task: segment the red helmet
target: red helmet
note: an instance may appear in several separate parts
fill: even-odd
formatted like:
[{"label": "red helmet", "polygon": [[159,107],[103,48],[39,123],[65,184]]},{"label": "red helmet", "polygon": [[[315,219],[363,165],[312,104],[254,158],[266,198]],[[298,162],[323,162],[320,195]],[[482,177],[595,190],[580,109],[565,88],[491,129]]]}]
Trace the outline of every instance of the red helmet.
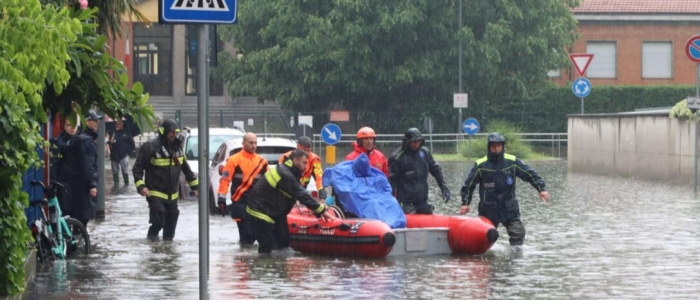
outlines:
[{"label": "red helmet", "polygon": [[356,134],[357,139],[368,138],[376,138],[376,135],[373,129],[369,127],[363,127],[358,130],[357,135]]}]

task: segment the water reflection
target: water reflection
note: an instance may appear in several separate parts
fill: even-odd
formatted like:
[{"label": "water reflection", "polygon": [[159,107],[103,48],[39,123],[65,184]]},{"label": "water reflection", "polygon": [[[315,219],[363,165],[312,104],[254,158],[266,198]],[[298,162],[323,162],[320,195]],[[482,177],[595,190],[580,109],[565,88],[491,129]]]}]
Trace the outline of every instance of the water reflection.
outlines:
[{"label": "water reflection", "polygon": [[[692,193],[692,187],[622,178],[567,173],[566,162],[530,163],[545,179],[552,198],[550,205],[541,202],[532,188],[522,181],[517,191],[527,232],[524,248],[520,251],[512,251],[506,239],[501,239],[483,256],[433,256],[371,260],[319,257],[283,252],[260,257],[254,248],[240,248],[234,223],[228,218],[211,216],[209,291],[210,299],[292,298],[343,299],[597,299],[695,299],[700,289],[696,284],[700,279],[700,203]],[[174,242],[150,242],[145,239],[148,216],[144,198],[131,194],[111,198],[107,205],[107,219],[89,226],[96,251],[86,259],[57,262],[37,267],[37,277],[29,284],[28,299],[198,299],[198,246],[197,205],[191,202],[182,203],[180,220]],[[449,186],[456,195],[472,163],[442,163]],[[459,200],[444,204],[439,198],[439,189],[431,179],[431,199],[440,213],[456,214]],[[505,237],[505,229],[501,227],[498,232]]]}]

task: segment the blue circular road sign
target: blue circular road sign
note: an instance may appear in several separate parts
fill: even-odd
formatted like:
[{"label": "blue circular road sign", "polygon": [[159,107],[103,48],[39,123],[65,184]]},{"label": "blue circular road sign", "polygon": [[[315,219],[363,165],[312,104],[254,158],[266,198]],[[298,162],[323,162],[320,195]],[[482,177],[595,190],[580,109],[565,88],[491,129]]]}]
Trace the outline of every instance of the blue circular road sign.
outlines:
[{"label": "blue circular road sign", "polygon": [[590,93],[592,89],[592,85],[588,79],[584,77],[581,77],[573,81],[572,88],[572,90],[575,96],[582,98],[588,96]]},{"label": "blue circular road sign", "polygon": [[687,42],[685,48],[687,56],[693,61],[699,63],[700,63],[700,36],[695,36],[691,37]]},{"label": "blue circular road sign", "polygon": [[477,133],[479,131],[480,127],[479,123],[476,119],[472,118],[467,118],[463,123],[463,131],[468,135],[473,135]]},{"label": "blue circular road sign", "polygon": [[321,130],[321,137],[324,142],[329,145],[334,145],[338,143],[340,141],[342,133],[340,128],[335,124],[331,123],[324,125],[322,129]]}]

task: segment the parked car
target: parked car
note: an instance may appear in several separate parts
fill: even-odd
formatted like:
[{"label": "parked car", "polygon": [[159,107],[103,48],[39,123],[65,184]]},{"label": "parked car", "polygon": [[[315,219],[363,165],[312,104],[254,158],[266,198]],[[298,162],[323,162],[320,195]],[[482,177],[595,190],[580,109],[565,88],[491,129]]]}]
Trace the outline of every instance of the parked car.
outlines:
[{"label": "parked car", "polygon": [[[241,151],[242,149],[242,138],[236,138],[222,143],[213,156],[209,171],[209,206],[211,215],[219,213],[216,201],[219,184],[225,163],[228,157]],[[278,163],[279,158],[286,152],[296,149],[297,145],[295,141],[289,139],[272,137],[258,137],[258,140],[256,153],[266,159],[270,168],[275,167]],[[313,176],[307,188],[314,198],[318,197],[315,181],[314,182]],[[226,195],[227,203],[230,203],[230,187]]]},{"label": "parked car", "polygon": [[[199,174],[199,142],[198,129],[188,129],[184,128],[181,132],[181,138],[183,141],[183,149],[187,161],[192,170],[195,174]],[[243,137],[246,132],[239,128],[209,128],[209,159],[212,159],[216,152],[217,147],[225,141]],[[185,179],[183,174],[181,174],[180,179],[181,186],[180,191],[180,199],[189,200],[197,199],[190,194],[190,189]]]}]

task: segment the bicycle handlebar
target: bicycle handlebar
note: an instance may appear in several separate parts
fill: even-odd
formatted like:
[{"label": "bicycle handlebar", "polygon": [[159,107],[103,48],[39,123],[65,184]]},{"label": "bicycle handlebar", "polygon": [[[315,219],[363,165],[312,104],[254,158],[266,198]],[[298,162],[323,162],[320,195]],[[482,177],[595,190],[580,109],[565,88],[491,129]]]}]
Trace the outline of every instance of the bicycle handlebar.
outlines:
[{"label": "bicycle handlebar", "polygon": [[40,181],[33,180],[30,182],[30,186],[38,186],[36,185],[43,187],[41,188],[45,188],[45,187],[44,183]]}]

